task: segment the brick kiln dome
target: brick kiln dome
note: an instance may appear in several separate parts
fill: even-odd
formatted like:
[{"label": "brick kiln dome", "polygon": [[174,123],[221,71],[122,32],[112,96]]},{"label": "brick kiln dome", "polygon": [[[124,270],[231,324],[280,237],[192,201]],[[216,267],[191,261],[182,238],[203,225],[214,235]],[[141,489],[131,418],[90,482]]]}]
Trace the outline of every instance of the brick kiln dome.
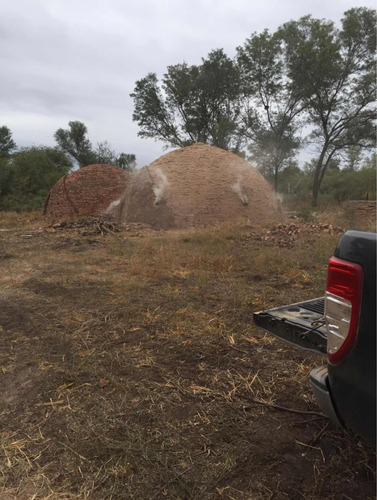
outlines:
[{"label": "brick kiln dome", "polygon": [[104,164],[93,164],[79,169],[66,176],[62,177],[51,189],[45,203],[44,214],[56,218],[62,217],[90,215],[91,216],[97,216],[106,212],[110,204],[121,198],[130,181],[130,173],[117,167]]},{"label": "brick kiln dome", "polygon": [[278,200],[272,188],[259,172],[243,159],[234,154],[219,148],[198,143],[169,153],[162,156],[148,166],[141,169],[134,174],[118,209],[118,216],[125,222],[140,222],[163,228],[183,228],[195,225],[209,225],[230,219],[244,217],[260,224],[277,221],[280,217]]}]

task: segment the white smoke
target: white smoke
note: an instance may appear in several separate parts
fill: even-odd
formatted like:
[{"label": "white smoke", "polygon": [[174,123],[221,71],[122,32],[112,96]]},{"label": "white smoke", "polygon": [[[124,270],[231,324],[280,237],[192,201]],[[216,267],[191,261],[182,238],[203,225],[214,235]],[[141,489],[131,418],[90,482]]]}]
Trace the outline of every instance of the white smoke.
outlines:
[{"label": "white smoke", "polygon": [[117,207],[118,207],[121,202],[121,198],[117,200],[110,203],[110,204],[106,210],[106,213],[110,213],[111,212]]},{"label": "white smoke", "polygon": [[238,176],[237,180],[231,187],[232,191],[239,197],[243,205],[248,205],[248,200],[247,196],[243,193],[242,192],[242,180],[241,176]]},{"label": "white smoke", "polygon": [[169,182],[166,176],[160,168],[156,168],[155,167],[154,172],[155,177],[153,187],[153,191],[155,195],[155,204],[158,205],[164,202],[165,200],[165,193],[166,189],[169,185]]}]

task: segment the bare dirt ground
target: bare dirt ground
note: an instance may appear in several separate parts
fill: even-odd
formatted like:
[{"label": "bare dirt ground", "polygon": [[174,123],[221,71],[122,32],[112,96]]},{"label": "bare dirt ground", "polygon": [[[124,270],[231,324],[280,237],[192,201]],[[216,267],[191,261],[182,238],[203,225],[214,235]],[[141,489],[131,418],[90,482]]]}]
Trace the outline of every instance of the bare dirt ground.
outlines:
[{"label": "bare dirt ground", "polygon": [[0,500],[57,499],[194,499],[198,500],[295,499],[375,499],[374,452],[358,438],[331,425],[313,401],[308,380],[310,369],[326,359],[286,345],[253,326],[252,311],[319,296],[323,293],[327,261],[340,234],[330,226],[298,223],[268,231],[242,224],[224,225],[216,228],[166,232],[131,226],[119,232],[103,229],[98,223],[52,227],[41,216],[23,217],[13,216],[1,219],[0,242],[0,380]]}]

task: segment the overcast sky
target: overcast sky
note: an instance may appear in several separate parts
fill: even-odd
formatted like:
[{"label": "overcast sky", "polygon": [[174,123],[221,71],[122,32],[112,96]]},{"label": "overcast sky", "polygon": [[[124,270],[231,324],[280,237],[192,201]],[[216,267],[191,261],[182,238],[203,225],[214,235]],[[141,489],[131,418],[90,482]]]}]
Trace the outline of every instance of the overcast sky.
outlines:
[{"label": "overcast sky", "polygon": [[160,79],[168,66],[185,61],[189,64],[198,64],[212,49],[223,48],[230,57],[234,56],[236,47],[243,44],[253,31],[259,32],[266,28],[273,30],[285,22],[307,14],[339,22],[345,10],[359,6],[376,7],[375,0],[313,0],[307,3],[301,0],[264,0],[260,1],[240,0],[19,0],[9,1],[3,0],[0,4],[0,52],[2,73],[0,80],[0,126],[5,125],[11,129],[15,141],[19,146],[42,145],[54,145],[53,133],[60,127],[66,128],[70,120],[79,120],[87,125],[90,139],[94,143],[107,140],[116,151],[136,154],[138,167],[149,163],[165,152],[161,144],[149,139],[137,138],[138,126],[132,121],[133,103],[129,95],[133,90],[135,81],[154,71]]}]

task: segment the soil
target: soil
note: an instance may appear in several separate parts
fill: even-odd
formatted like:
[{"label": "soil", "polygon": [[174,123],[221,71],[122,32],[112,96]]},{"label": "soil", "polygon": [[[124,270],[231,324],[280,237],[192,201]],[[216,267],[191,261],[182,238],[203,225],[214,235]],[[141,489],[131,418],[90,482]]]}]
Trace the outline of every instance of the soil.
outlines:
[{"label": "soil", "polygon": [[325,262],[337,238],[337,228],[296,224],[265,230],[247,227],[163,233],[132,225],[118,233],[92,231],[86,236],[87,225],[49,226],[41,219],[0,232],[0,261],[2,266],[0,294],[0,374],[2,389],[0,393],[0,500],[55,499],[194,499],[199,500],[301,499],[375,499],[374,453],[361,439],[334,426],[322,415],[311,394],[308,379],[311,368],[326,361],[322,357],[285,345],[256,328],[252,322],[252,311],[317,296],[324,282]]}]

